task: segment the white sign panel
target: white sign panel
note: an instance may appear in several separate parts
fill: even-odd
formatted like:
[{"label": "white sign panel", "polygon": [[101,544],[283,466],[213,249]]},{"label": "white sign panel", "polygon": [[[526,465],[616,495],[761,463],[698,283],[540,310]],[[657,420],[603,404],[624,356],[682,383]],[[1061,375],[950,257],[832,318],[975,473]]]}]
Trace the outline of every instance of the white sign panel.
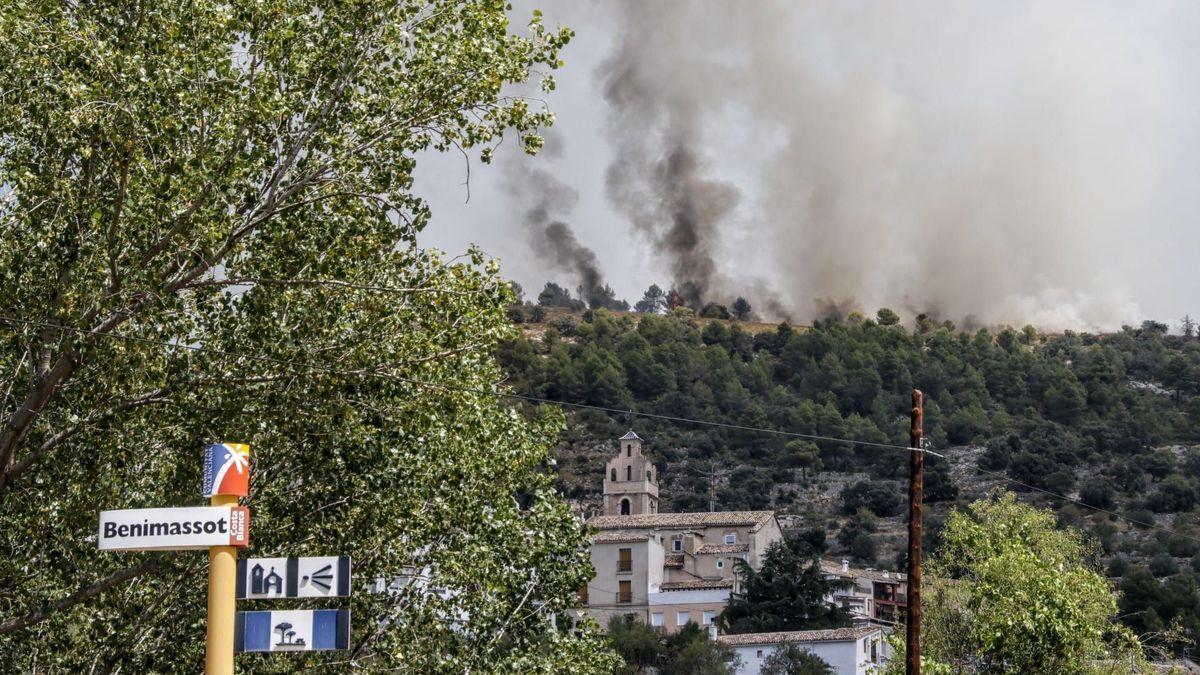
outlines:
[{"label": "white sign panel", "polygon": [[243,547],[247,545],[249,532],[249,513],[247,507],[235,506],[216,507],[191,507],[118,510],[101,512],[98,531],[98,549],[111,551],[204,549],[214,546],[232,546]]},{"label": "white sign panel", "polygon": [[238,561],[238,574],[237,599],[256,599],[310,597],[335,597],[350,595],[350,558],[346,556],[325,556],[321,557],[287,557],[242,559]]}]

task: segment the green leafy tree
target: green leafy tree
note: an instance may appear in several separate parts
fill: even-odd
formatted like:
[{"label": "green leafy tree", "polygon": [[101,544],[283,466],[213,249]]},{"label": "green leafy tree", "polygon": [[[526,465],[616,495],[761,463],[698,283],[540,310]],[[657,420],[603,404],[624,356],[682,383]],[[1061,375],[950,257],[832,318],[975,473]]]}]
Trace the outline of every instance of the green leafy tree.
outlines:
[{"label": "green leafy tree", "polygon": [[971,664],[977,671],[1004,673],[1095,673],[1096,662],[1140,657],[1140,646],[1130,632],[1110,622],[1116,613],[1116,600],[1105,578],[1083,561],[1091,558],[1091,547],[1079,532],[1056,528],[1054,514],[1017,502],[1011,494],[999,494],[951,514],[942,536],[942,543],[928,569],[923,621],[924,633],[922,656],[958,668]]},{"label": "green leafy tree", "polygon": [[724,643],[710,638],[707,632],[694,622],[690,622],[677,633],[666,638],[664,652],[659,670],[662,675],[733,675],[741,661],[733,648]]},{"label": "green leafy tree", "polygon": [[785,445],[786,460],[789,465],[800,468],[803,480],[808,481],[808,473],[811,469],[814,474],[820,471],[821,467],[820,450],[818,446],[811,442],[797,439],[789,442]]},{"label": "green leafy tree", "polygon": [[665,648],[662,631],[639,621],[631,621],[619,615],[615,615],[610,618],[607,627],[608,639],[613,649],[624,662],[624,667],[617,671],[624,673],[641,673],[657,665],[661,659]]},{"label": "green leafy tree", "polygon": [[876,320],[879,325],[884,326],[893,326],[899,324],[900,318],[898,314],[892,310],[887,308],[880,308],[876,314]]},{"label": "green leafy tree", "polygon": [[542,291],[538,294],[537,303],[542,306],[553,307],[561,307],[573,310],[580,310],[584,309],[585,305],[583,301],[573,298],[569,290],[553,282],[547,282]]},{"label": "green leafy tree", "polygon": [[765,632],[831,628],[850,625],[850,616],[845,608],[827,603],[826,598],[830,592],[842,586],[842,582],[826,579],[820,568],[819,551],[810,537],[791,536],[768,546],[760,570],[755,570],[743,561],[738,562],[737,571],[742,583],[742,592],[733,595],[726,608],[717,619],[723,631],[731,633]]},{"label": "green leafy tree", "polygon": [[707,632],[692,621],[674,634],[668,636],[662,629],[649,626],[639,621],[613,616],[608,623],[608,636],[613,649],[624,659],[624,665],[615,672],[633,674],[656,671],[665,675],[725,675],[735,672],[739,660],[734,650],[724,643],[710,639]]},{"label": "green leafy tree", "polygon": [[659,286],[652,284],[645,292],[642,299],[635,304],[635,310],[640,313],[657,314],[667,310],[667,295]]},{"label": "green leafy tree", "polygon": [[845,514],[852,515],[865,507],[877,516],[888,517],[899,514],[903,505],[902,493],[893,484],[887,483],[867,481],[860,481],[843,489],[840,495],[842,502],[842,509]]},{"label": "green leafy tree", "polygon": [[286,657],[240,656],[241,668],[261,672],[357,667],[415,672],[610,670],[613,659],[593,632],[556,630],[548,615],[566,611],[591,571],[581,531],[544,471],[561,419],[547,413],[524,418],[497,397],[496,342],[515,336],[503,308],[516,299],[496,267],[476,251],[455,264],[415,243],[431,213],[412,187],[417,155],[459,147],[487,158],[503,133],[515,134],[534,152],[551,113],[501,90],[555,66],[570,31],[511,24],[504,2],[315,2],[63,3],[33,0],[0,5],[0,278],[0,389],[4,390],[0,439],[0,670],[7,672],[194,672],[202,659],[206,557],[201,553],[97,553],[94,540],[98,509],[199,504],[200,445],[225,438],[254,446],[252,555],[352,555],[357,579],[390,578],[421,569],[428,583],[403,585],[391,593],[356,592],[350,652]]},{"label": "green leafy tree", "polygon": [[739,296],[734,302],[730,308],[734,317],[743,321],[748,320],[752,315],[752,308],[750,303],[743,297]]},{"label": "green leafy tree", "polygon": [[789,643],[773,651],[763,662],[760,671],[761,675],[835,675],[835,670],[825,661],[810,651],[802,648],[793,643]]}]

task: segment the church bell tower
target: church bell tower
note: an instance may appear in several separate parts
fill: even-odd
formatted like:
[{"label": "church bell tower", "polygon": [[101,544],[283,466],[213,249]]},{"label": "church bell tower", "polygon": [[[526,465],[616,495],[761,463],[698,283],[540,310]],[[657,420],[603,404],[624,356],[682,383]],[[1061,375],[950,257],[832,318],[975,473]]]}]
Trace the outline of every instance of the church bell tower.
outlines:
[{"label": "church bell tower", "polygon": [[640,515],[657,513],[659,492],[655,467],[642,453],[643,439],[631,430],[618,440],[618,454],[607,463],[603,483],[604,515]]}]

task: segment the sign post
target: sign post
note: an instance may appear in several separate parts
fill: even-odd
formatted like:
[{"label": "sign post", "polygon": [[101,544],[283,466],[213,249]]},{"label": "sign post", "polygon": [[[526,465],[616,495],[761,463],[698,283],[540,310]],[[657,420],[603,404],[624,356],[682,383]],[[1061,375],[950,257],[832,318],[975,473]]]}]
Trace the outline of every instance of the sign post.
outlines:
[{"label": "sign post", "polygon": [[[209,574],[206,655],[206,675],[234,675],[234,653],[237,571],[237,549],[232,546],[211,546],[209,550]],[[205,492],[214,507],[236,507],[240,496],[248,496],[249,480],[249,446],[244,444],[222,443],[206,447],[204,456]]]},{"label": "sign post", "polygon": [[350,595],[350,557],[342,556],[256,558],[238,564],[237,550],[249,544],[249,509],[237,503],[249,494],[249,445],[220,442],[204,449],[204,496],[210,498],[212,506],[112,510],[100,512],[96,547],[102,551],[191,550],[208,548],[209,558],[205,668],[206,675],[234,675],[234,653],[261,651],[270,652],[349,649],[350,609],[237,612],[236,605],[238,599],[313,598],[345,597]]}]

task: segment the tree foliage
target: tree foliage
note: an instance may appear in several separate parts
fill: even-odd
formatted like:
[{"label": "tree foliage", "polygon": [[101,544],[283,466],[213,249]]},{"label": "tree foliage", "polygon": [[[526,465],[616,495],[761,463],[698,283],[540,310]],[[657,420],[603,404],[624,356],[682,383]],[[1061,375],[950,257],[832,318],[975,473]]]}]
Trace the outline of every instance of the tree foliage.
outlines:
[{"label": "tree foliage", "polygon": [[760,675],[836,675],[834,669],[825,661],[810,651],[806,650],[793,643],[789,643],[773,651],[763,662],[760,671]]},{"label": "tree foliage", "polygon": [[692,621],[677,632],[669,635],[661,628],[649,626],[639,621],[628,620],[619,616],[613,616],[608,623],[608,636],[613,649],[624,661],[624,666],[618,668],[616,672],[630,674],[656,672],[666,675],[727,675],[734,672],[740,660],[733,649],[724,643],[710,639],[707,632]]},{"label": "tree foliage", "polygon": [[820,567],[820,549],[810,537],[791,536],[771,544],[767,549],[760,568],[756,571],[743,561],[738,561],[737,570],[743,591],[734,594],[726,608],[718,618],[718,624],[724,632],[735,633],[790,631],[839,627],[850,625],[850,615],[844,608],[829,603],[825,598],[842,583],[826,579]]},{"label": "tree foliage", "polygon": [[356,585],[350,653],[238,657],[242,667],[260,672],[290,672],[335,661],[413,672],[605,670],[609,661],[594,636],[555,630],[547,615],[567,610],[589,570],[581,532],[544,471],[559,420],[545,413],[526,419],[490,393],[502,376],[491,357],[496,341],[513,333],[503,311],[513,292],[477,250],[456,264],[415,245],[430,212],[412,187],[416,158],[421,151],[460,148],[488,156],[503,133],[515,134],[533,152],[550,112],[501,93],[503,86],[555,68],[570,31],[510,25],[504,2],[318,2],[62,3],[35,0],[0,5],[0,229],[0,314],[0,383],[4,396],[0,440],[0,669],[10,672],[193,672],[202,658],[206,560],[202,552],[98,554],[94,539],[97,510],[199,504],[200,446],[216,439],[251,443],[255,463],[251,555],[352,555],[355,580],[409,578],[387,594]]},{"label": "tree foliage", "polygon": [[[499,351],[512,382],[522,394],[575,402],[622,401],[637,413],[710,420],[729,427],[683,425],[653,418],[638,418],[638,432],[651,439],[662,471],[662,511],[707,509],[709,484],[690,478],[692,461],[718,462],[740,473],[717,487],[717,508],[772,508],[804,515],[814,506],[800,495],[820,487],[834,472],[859,473],[901,495],[907,455],[897,449],[753,432],[740,426],[906,447],[911,389],[925,391],[925,433],[931,448],[949,459],[927,455],[926,502],[953,502],[976,481],[964,457],[979,456],[978,468],[1007,475],[1036,499],[1043,489],[1066,494],[1079,490],[1084,502],[1116,510],[1181,514],[1200,503],[1200,457],[1157,447],[1200,442],[1200,390],[1180,376],[1181,397],[1153,383],[1166,382],[1181,362],[1191,374],[1200,373],[1200,341],[1136,327],[1101,335],[1003,329],[957,332],[931,321],[924,333],[904,327],[887,312],[879,312],[881,322],[864,318],[818,321],[810,326],[779,325],[771,328],[741,322],[694,318],[685,307],[664,315],[596,313],[570,330],[506,342]],[[571,445],[576,452],[624,433],[628,416],[593,412],[569,415]],[[594,498],[600,466],[593,460],[559,464],[564,483],[574,497]],[[863,528],[851,526],[852,536],[836,536],[842,553],[869,560],[888,540]],[[953,450],[959,445],[984,447],[983,455]]]},{"label": "tree foliage", "polygon": [[1016,501],[1012,494],[999,494],[952,514],[942,534],[942,543],[926,575],[922,656],[959,669],[969,664],[975,671],[1002,673],[1094,673],[1094,665],[1114,658],[1123,664],[1128,656],[1139,657],[1140,649],[1131,632],[1111,622],[1117,611],[1116,600],[1105,578],[1085,562],[1092,555],[1091,547],[1079,532],[1057,528],[1053,514]]}]

